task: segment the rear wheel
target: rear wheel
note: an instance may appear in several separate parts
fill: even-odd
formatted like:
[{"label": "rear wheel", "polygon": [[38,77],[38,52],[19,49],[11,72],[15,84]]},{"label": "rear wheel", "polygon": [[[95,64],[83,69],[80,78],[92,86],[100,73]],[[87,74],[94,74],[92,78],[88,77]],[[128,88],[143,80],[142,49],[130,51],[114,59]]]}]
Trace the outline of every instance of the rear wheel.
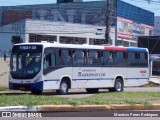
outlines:
[{"label": "rear wheel", "polygon": [[114,88],[109,88],[109,91],[112,92],[122,92],[123,90],[123,86],[124,88],[123,83],[121,79],[116,79],[115,82]]},{"label": "rear wheel", "polygon": [[99,89],[97,88],[88,88],[86,89],[87,93],[98,93]]},{"label": "rear wheel", "polygon": [[32,90],[31,93],[37,95],[38,95],[42,94],[42,90]]},{"label": "rear wheel", "polygon": [[62,81],[60,85],[60,89],[55,91],[58,92],[56,93],[60,95],[64,95],[68,94],[69,85],[68,84],[66,81]]}]

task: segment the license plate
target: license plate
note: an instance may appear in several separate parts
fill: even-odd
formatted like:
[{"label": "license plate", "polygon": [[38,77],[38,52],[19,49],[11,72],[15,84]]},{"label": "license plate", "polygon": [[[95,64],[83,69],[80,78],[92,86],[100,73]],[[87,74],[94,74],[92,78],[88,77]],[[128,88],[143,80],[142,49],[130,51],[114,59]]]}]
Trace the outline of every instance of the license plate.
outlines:
[{"label": "license plate", "polygon": [[18,89],[22,90],[25,90],[25,87],[21,87]]}]

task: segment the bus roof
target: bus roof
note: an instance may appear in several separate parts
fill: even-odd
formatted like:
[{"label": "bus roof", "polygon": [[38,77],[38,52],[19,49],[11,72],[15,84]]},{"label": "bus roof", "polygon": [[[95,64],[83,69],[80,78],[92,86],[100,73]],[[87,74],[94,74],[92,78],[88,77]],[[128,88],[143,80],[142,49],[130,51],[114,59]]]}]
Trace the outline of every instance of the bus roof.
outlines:
[{"label": "bus roof", "polygon": [[70,48],[85,49],[93,49],[106,50],[121,51],[128,51],[132,52],[130,51],[137,52],[135,51],[140,52],[148,52],[148,49],[147,48],[131,47],[114,46],[96,45],[91,45],[85,44],[81,45],[73,44],[67,44],[51,43],[47,42],[43,43],[39,42],[40,43],[26,43],[14,44],[17,45],[43,45],[45,47],[51,47],[60,48],[58,47],[66,48]]}]

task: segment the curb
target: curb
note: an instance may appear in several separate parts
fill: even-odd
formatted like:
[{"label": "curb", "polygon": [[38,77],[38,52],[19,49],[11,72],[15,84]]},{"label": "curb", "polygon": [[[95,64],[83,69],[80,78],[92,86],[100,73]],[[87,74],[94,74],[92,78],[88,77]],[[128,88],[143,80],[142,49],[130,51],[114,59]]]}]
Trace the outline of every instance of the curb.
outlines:
[{"label": "curb", "polygon": [[37,106],[37,111],[42,112],[69,112],[69,111],[74,112],[72,111],[76,112],[80,112],[84,111],[82,112],[89,111],[87,112],[98,111],[107,111],[122,110],[160,110],[160,104],[145,105],[141,104],[132,105],[120,104],[115,105],[117,104],[113,105],[81,105],[77,107],[76,107],[69,105],[43,105]]},{"label": "curb", "polygon": [[0,107],[0,111],[21,111],[28,112],[26,111],[41,112],[87,112],[104,111],[108,111],[125,110],[160,110],[160,104],[145,105],[141,104],[132,105],[120,104],[115,104],[113,105],[82,105],[78,106],[66,105],[43,105],[27,107],[28,106],[12,106],[4,107]]},{"label": "curb", "polygon": [[77,112],[88,111],[88,112],[95,111],[107,111],[111,110],[111,107],[108,105],[83,105],[75,107],[70,105],[39,105],[41,106],[37,106],[37,110],[40,112],[45,112],[43,111],[48,112],[68,112],[72,111],[73,113],[73,111]]},{"label": "curb", "polygon": [[32,92],[24,91],[0,91],[0,94],[25,94],[30,93]]},{"label": "curb", "polygon": [[9,106],[7,107],[0,107],[0,111],[25,111],[23,112],[32,111],[37,111],[37,107],[35,106],[28,107],[26,106]]}]

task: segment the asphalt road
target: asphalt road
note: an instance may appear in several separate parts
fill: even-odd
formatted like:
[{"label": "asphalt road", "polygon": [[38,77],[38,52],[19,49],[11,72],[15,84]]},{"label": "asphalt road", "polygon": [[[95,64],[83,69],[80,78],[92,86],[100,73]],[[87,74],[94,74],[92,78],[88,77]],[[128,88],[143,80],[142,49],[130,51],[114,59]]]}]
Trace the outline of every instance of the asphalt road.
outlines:
[{"label": "asphalt road", "polygon": [[[69,91],[68,95],[57,95],[56,92],[52,91],[45,91],[41,94],[46,95],[53,95],[61,97],[74,98],[82,98],[87,97],[92,95],[94,94],[88,94],[85,89],[73,89],[69,90]],[[134,87],[124,88],[124,92],[155,92],[159,91],[160,93],[160,86],[158,87]],[[0,94],[5,94],[10,95],[8,94],[13,95],[26,94],[30,94],[30,92],[18,91],[0,91]],[[108,93],[108,89],[100,89],[99,93]]]},{"label": "asphalt road", "polygon": [[[130,118],[126,117],[117,117],[119,118],[115,117],[117,118],[113,117],[97,117],[99,118],[95,117],[66,117],[68,118],[64,117],[66,118],[62,117],[49,117],[45,118],[23,118],[23,120],[159,120],[158,116],[157,118],[152,118],[140,117],[142,118],[135,117],[131,118],[130,116]],[[22,120],[22,118],[0,118],[0,120]]]},{"label": "asphalt road", "polygon": [[[25,120],[65,120],[63,119],[68,120],[76,120],[74,119],[79,120],[107,120],[105,119],[110,120],[131,120],[135,119],[140,120],[159,120],[159,118],[160,112],[156,111],[135,111],[137,112],[131,111],[117,111],[117,112],[115,111],[108,111],[106,112],[58,112],[52,113],[50,114],[54,117],[44,117],[44,116],[41,118],[24,118],[22,119]],[[156,115],[157,113],[158,117],[149,117],[151,116],[145,117],[135,117],[131,116],[127,117],[117,117],[113,115],[117,113],[118,112],[121,114],[127,114],[125,113],[132,115],[130,114],[140,115],[142,113],[146,114],[146,113],[154,115]],[[22,118],[19,118],[16,117],[12,118],[0,118],[0,119],[7,120],[11,120],[9,119],[16,120],[21,120]],[[111,117],[108,117],[109,116]]]},{"label": "asphalt road", "polygon": [[[56,95],[61,97],[76,98],[80,98],[87,97],[92,95],[94,94],[87,94],[86,90],[84,89],[72,89],[71,91],[70,89],[68,95]],[[160,87],[130,87],[128,88],[124,88],[124,92],[155,92],[159,91],[160,93]],[[107,93],[108,91],[108,89],[102,89],[98,92],[101,93]],[[51,93],[48,93],[48,94],[52,94]],[[52,93],[53,94],[54,94],[56,93]],[[46,94],[45,92],[44,94]]]}]

